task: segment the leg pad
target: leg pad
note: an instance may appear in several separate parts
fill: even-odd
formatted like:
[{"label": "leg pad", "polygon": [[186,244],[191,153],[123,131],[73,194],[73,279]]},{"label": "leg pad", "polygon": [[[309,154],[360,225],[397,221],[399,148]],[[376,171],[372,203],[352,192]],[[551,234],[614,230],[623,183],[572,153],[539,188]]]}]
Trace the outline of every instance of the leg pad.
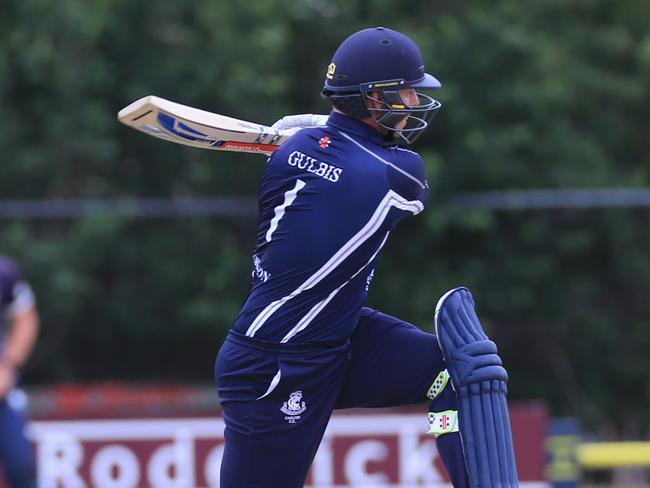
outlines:
[{"label": "leg pad", "polygon": [[439,343],[443,352],[452,383],[458,397],[459,424],[471,488],[518,488],[518,481],[506,395],[507,372],[503,367],[495,343],[488,339],[476,315],[471,294],[467,288],[456,288],[443,295],[436,307],[434,322]]}]

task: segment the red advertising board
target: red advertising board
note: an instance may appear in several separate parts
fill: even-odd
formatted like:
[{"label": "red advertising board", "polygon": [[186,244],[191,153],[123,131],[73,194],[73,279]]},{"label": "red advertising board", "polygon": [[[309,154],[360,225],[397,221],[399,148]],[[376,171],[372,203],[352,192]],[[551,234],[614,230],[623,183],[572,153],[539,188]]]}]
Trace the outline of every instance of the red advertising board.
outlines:
[{"label": "red advertising board", "polygon": [[[223,445],[223,419],[216,418],[59,421],[32,422],[29,434],[35,443],[40,488],[178,488],[219,487],[218,475]],[[334,415],[313,464],[306,486],[315,488],[348,487],[435,487],[448,485],[448,479],[435,447],[435,440],[423,433],[426,429],[426,416],[421,413],[356,413]],[[538,408],[512,408],[512,418],[520,479],[524,485],[543,485],[543,441],[545,422],[545,410]]]}]

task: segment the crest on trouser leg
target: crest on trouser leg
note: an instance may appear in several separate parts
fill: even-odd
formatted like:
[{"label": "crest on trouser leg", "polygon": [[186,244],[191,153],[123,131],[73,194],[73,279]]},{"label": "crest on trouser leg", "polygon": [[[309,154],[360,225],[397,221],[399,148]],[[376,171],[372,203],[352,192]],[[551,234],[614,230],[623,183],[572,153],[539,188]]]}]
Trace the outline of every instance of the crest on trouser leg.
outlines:
[{"label": "crest on trouser leg", "polygon": [[284,418],[290,423],[294,423],[301,418],[301,414],[307,410],[306,403],[302,399],[303,396],[302,391],[299,390],[291,393],[288,401],[284,402],[280,410],[288,416]]}]

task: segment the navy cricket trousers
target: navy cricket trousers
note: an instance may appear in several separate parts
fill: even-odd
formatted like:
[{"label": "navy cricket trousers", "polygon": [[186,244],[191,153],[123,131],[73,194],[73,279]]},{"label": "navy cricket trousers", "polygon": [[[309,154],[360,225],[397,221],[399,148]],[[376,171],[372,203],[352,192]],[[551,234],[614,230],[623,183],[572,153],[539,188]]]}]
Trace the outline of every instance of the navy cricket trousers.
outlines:
[{"label": "navy cricket trousers", "polygon": [[13,390],[6,398],[0,399],[0,464],[3,468],[3,472],[11,488],[36,488],[36,477],[33,453],[31,446],[25,436],[26,416],[24,408],[26,402],[23,391]]},{"label": "navy cricket trousers", "polygon": [[[445,368],[443,358],[435,337],[408,323],[365,307],[354,332],[347,342],[333,345],[295,344],[278,344],[247,337],[232,331],[218,353],[215,368],[215,375],[226,427],[224,435],[226,443],[221,468],[221,488],[302,488],[333,409],[360,407],[387,407],[419,403],[426,400],[426,393],[436,377]],[[455,486],[466,486],[466,476],[459,434],[453,433],[438,437],[438,449]],[[433,409],[438,411],[456,409],[456,399],[450,387],[434,401]]]}]

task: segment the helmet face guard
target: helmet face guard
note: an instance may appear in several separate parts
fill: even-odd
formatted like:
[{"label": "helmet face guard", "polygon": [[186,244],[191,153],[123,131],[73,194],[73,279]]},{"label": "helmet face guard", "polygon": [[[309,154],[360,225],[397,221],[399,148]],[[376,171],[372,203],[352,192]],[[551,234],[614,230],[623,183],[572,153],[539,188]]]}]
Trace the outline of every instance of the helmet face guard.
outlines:
[{"label": "helmet face guard", "polygon": [[[368,83],[361,86],[361,93],[366,110],[370,117],[379,125],[389,131],[388,138],[397,141],[401,141],[411,145],[427,127],[434,114],[441,106],[440,102],[427,95],[416,91],[418,105],[409,105],[402,98],[400,88],[408,88],[402,79],[397,81],[396,89],[378,89],[378,87],[392,82]],[[373,107],[369,106],[371,101],[375,102]]]}]

